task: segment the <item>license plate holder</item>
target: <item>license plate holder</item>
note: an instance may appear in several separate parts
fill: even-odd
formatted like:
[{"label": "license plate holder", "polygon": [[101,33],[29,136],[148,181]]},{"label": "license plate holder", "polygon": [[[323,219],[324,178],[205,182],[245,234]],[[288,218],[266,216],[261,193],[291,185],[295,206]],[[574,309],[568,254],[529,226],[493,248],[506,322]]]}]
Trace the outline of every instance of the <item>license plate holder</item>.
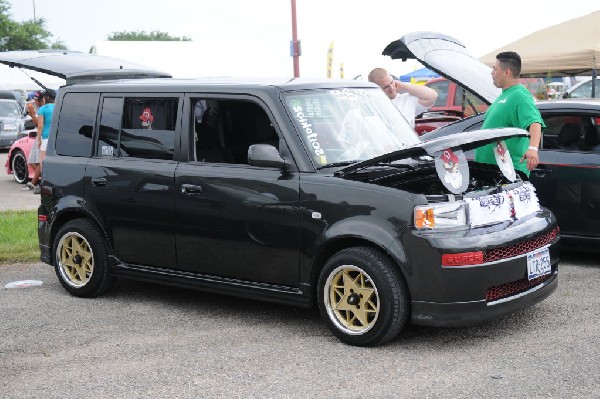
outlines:
[{"label": "license plate holder", "polygon": [[549,250],[548,248],[544,248],[532,252],[527,255],[527,262],[528,280],[532,280],[541,276],[546,275],[551,273],[551,262]]}]

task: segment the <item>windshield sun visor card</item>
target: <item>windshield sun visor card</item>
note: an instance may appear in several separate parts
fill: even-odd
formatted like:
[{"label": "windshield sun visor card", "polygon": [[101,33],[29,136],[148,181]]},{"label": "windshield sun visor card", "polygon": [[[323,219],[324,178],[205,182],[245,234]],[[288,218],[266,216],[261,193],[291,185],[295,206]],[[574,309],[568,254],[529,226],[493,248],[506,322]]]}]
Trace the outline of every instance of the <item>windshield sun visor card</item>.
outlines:
[{"label": "windshield sun visor card", "polygon": [[497,163],[500,169],[503,174],[509,181],[514,182],[516,179],[516,174],[512,160],[508,149],[504,140],[500,140],[502,141],[498,141],[494,147],[494,155]]},{"label": "windshield sun visor card", "polygon": [[448,190],[454,194],[458,194],[463,193],[467,189],[469,182],[469,169],[467,161],[463,151],[459,147],[455,147],[439,151],[434,154],[436,171],[441,182]]}]

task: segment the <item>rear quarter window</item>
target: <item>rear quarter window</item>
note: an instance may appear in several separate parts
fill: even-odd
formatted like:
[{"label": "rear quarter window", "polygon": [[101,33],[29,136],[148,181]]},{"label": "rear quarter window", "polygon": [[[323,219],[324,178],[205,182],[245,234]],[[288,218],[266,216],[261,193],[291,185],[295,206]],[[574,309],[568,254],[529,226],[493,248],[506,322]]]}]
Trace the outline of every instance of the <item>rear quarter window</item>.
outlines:
[{"label": "rear quarter window", "polygon": [[59,116],[57,131],[55,148],[58,155],[70,156],[89,157],[92,151],[92,137],[99,97],[98,93],[67,93],[63,98]]}]

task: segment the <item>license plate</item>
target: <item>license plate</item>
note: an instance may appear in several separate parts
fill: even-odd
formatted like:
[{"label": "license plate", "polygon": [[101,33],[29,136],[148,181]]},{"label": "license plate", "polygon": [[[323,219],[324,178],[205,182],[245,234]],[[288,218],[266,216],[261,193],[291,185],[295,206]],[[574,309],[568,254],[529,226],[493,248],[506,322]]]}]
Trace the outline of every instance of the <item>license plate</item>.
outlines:
[{"label": "license plate", "polygon": [[527,255],[527,259],[528,279],[531,280],[544,275],[551,273],[551,266],[549,248],[545,248],[540,250],[533,252]]}]

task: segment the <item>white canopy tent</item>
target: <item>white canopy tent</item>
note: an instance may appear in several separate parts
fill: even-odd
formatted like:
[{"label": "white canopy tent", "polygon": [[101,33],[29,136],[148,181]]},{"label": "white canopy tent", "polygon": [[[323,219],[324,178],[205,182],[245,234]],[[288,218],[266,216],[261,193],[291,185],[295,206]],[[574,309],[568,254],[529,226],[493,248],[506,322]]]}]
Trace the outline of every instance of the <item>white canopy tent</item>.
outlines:
[{"label": "white canopy tent", "polygon": [[522,57],[522,75],[545,76],[557,77],[562,76],[592,75],[600,67],[600,10],[590,14],[577,18],[537,31],[514,42],[493,51],[481,57],[481,61],[489,66],[493,66],[495,62],[495,56],[499,53],[505,51],[515,51]]}]

